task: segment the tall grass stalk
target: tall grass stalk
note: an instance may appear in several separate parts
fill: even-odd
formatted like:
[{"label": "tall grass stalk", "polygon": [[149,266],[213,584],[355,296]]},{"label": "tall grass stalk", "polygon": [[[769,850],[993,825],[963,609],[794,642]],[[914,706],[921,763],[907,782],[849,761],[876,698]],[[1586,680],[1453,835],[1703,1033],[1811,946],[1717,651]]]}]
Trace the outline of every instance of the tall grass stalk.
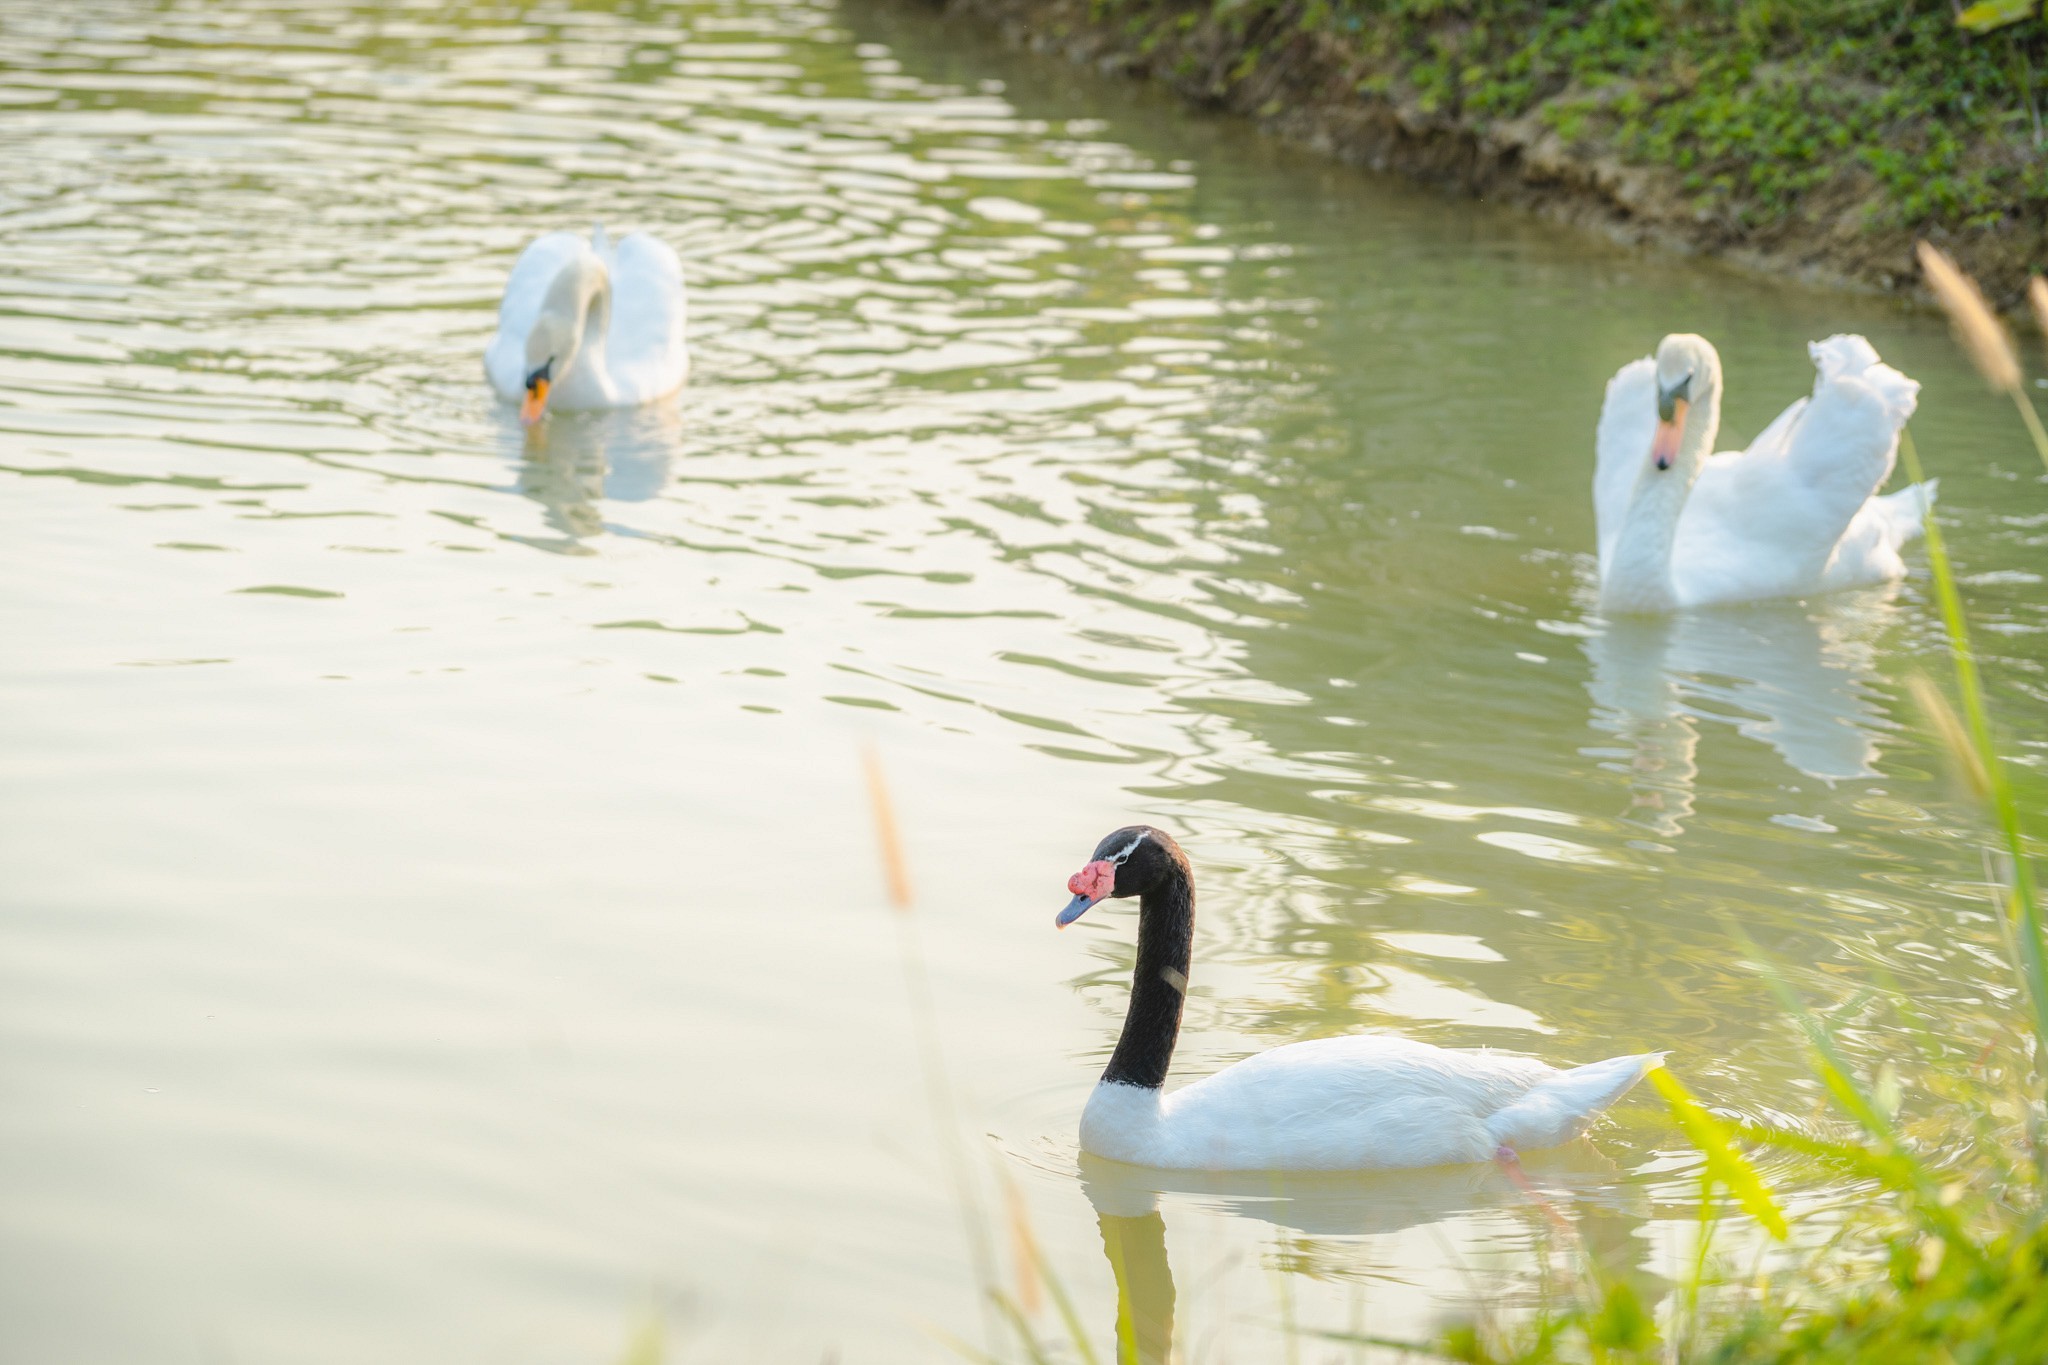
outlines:
[{"label": "tall grass stalk", "polygon": [[1724,1185],[1745,1209],[1780,1242],[1788,1236],[1787,1223],[1768,1187],[1740,1152],[1728,1127],[1697,1101],[1667,1068],[1657,1067],[1647,1077],[1667,1103],[1687,1137],[1706,1159],[1706,1175],[1710,1185]]},{"label": "tall grass stalk", "polygon": [[2038,329],[2042,335],[2044,347],[2048,347],[2048,280],[2037,274],[2028,281],[2027,298]]},{"label": "tall grass stalk", "polygon": [[976,1281],[984,1338],[991,1354],[996,1348],[995,1314],[998,1283],[988,1226],[961,1138],[956,1107],[939,1038],[936,1013],[916,923],[914,894],[894,806],[877,752],[870,746],[863,751],[863,767],[888,896],[896,924],[900,962],[917,1042],[926,1096],[963,1223],[970,1264]]},{"label": "tall grass stalk", "polygon": [[[899,952],[928,1101],[962,1219],[976,1286],[985,1346],[979,1349],[936,1329],[933,1334],[963,1357],[993,1365],[1002,1362],[997,1323],[1008,1326],[1028,1365],[1057,1365],[1067,1355],[1040,1339],[1032,1324],[1041,1290],[1052,1299],[1082,1365],[1102,1365],[1083,1328],[1076,1307],[1031,1228],[1022,1193],[1004,1171],[997,1172],[1005,1202],[1016,1287],[1007,1291],[1000,1282],[990,1225],[979,1196],[939,1038],[937,1016],[916,924],[914,893],[894,806],[878,756],[871,746],[863,751],[863,766],[887,894],[897,924]],[[1127,1314],[1119,1285],[1120,1319]]]},{"label": "tall grass stalk", "polygon": [[[1015,1237],[1021,1251],[1020,1281],[1034,1286],[1042,1285],[1051,1298],[1079,1356],[1085,1365],[1101,1365],[1074,1303],[1032,1231],[1021,1193],[1006,1173],[1003,1179]],[[1020,1318],[1028,1318],[1031,1306],[1021,1293],[1016,1305]],[[1028,1279],[1021,1268],[1028,1267]]]},{"label": "tall grass stalk", "polygon": [[[2048,435],[2026,392],[2023,373],[2009,335],[1973,280],[1958,268],[1947,255],[1924,240],[1917,243],[1916,252],[1929,288],[1948,316],[1959,345],[1992,388],[2010,395],[2043,463],[2048,468]],[[2038,310],[2046,307],[2038,297],[2038,277],[2030,284],[2030,297]]]},{"label": "tall grass stalk", "polygon": [[[2048,949],[2044,943],[2038,896],[2017,801],[1993,739],[1985,696],[1954,573],[1937,519],[1930,512],[1925,521],[1929,563],[1947,635],[1967,729],[1968,748],[1954,751],[1973,773],[1981,773],[1985,784],[1983,796],[2006,852],[2005,913],[2012,927],[2017,960],[2013,964],[2031,1003],[2036,1069],[2048,1067]],[[1901,456],[1909,477],[1918,482],[1925,477],[1910,433],[1901,433]],[[2048,438],[2043,441],[2043,458],[2048,462]]]}]

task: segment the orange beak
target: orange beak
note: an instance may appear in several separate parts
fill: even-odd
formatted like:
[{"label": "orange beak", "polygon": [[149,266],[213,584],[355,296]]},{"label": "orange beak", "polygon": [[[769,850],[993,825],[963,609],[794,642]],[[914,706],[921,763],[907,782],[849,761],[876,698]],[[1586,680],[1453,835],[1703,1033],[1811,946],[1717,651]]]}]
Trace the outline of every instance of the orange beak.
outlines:
[{"label": "orange beak", "polygon": [[550,387],[549,381],[541,379],[536,381],[528,388],[526,397],[521,407],[520,414],[521,421],[529,426],[535,423],[542,417]]},{"label": "orange beak", "polygon": [[1659,420],[1651,448],[1651,455],[1659,471],[1669,469],[1678,450],[1688,407],[1686,400],[1680,399],[1673,402],[1673,418],[1669,421]]}]

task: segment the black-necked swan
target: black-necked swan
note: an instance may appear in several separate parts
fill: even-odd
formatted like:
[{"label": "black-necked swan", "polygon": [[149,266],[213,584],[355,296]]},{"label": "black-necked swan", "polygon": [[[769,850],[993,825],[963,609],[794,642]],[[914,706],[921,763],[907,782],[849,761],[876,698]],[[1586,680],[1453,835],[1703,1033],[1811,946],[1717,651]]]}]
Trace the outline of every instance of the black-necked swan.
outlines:
[{"label": "black-necked swan", "polygon": [[1583,1134],[1594,1119],[1662,1060],[1662,1052],[1621,1056],[1564,1071],[1530,1058],[1480,1050],[1453,1050],[1386,1035],[1360,1034],[1288,1044],[1248,1058],[1167,1095],[1163,1088],[1178,1034],[1191,959],[1195,897],[1190,862],[1172,837],[1150,826],[1130,826],[1106,836],[1067,887],[1074,897],[1055,919],[1064,928],[1104,898],[1140,897],[1136,964],[1129,1007],[1117,1045],[1081,1116],[1080,1145],[1091,1154],[1138,1165],[1183,1170],[1357,1170],[1512,1160],[1515,1150],[1555,1146]]},{"label": "black-necked swan", "polygon": [[522,403],[521,420],[531,425],[547,410],[601,409],[637,406],[674,393],[688,377],[688,356],[684,339],[686,303],[679,259],[669,245],[645,233],[632,233],[613,245],[599,226],[588,240],[564,230],[543,235],[526,247],[513,267],[500,306],[498,329],[485,354],[486,377],[504,400]]},{"label": "black-necked swan", "polygon": [[1900,548],[1918,534],[1935,494],[1934,480],[1875,497],[1892,471],[1901,430],[1914,411],[1919,384],[1887,365],[1861,335],[1837,335],[1808,346],[1818,373],[1813,393],[1787,407],[1744,452],[1711,454],[1719,426],[1722,371],[1717,350],[1700,335],[1665,336],[1654,354],[1625,365],[1608,384],[1597,433],[1594,487],[1602,612],[1655,612],[1776,597],[1797,597],[1883,582],[1905,575]]}]

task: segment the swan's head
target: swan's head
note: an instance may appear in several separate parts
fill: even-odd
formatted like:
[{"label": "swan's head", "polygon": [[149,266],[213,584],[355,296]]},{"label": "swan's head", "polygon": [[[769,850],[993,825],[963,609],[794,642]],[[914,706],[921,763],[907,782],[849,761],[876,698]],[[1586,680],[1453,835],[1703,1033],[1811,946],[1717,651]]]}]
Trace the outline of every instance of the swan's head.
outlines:
[{"label": "swan's head", "polygon": [[525,397],[520,410],[521,421],[529,425],[537,422],[544,413],[551,388],[567,370],[574,356],[581,335],[575,319],[545,306],[527,334],[525,350]]},{"label": "swan's head", "polygon": [[1067,881],[1073,898],[1056,918],[1056,927],[1064,928],[1101,900],[1141,895],[1159,884],[1178,866],[1185,866],[1185,856],[1170,836],[1155,828],[1140,825],[1121,828],[1101,840],[1087,865]]},{"label": "swan's head", "polygon": [[1656,352],[1656,373],[1658,421],[1650,452],[1656,470],[1670,470],[1681,452],[1690,408],[1707,400],[1719,387],[1719,360],[1713,346],[1702,337],[1694,334],[1671,334],[1662,339]]}]

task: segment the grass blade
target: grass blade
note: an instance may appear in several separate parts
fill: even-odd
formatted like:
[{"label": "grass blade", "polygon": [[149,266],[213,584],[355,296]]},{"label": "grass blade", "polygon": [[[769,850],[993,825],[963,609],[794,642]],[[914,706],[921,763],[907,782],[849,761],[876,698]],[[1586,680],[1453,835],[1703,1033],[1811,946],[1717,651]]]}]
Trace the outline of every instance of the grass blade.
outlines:
[{"label": "grass blade", "polygon": [[1021,1198],[1013,1183],[1005,1176],[1004,1185],[1010,1200],[1013,1232],[1019,1245],[1035,1267],[1038,1280],[1052,1299],[1081,1358],[1089,1365],[1101,1365],[1076,1308],[1029,1225]]},{"label": "grass blade", "polygon": [[1808,1039],[1814,1070],[1837,1103],[1863,1127],[1879,1148],[1869,1169],[1894,1192],[1907,1196],[1923,1223],[1956,1250],[1980,1263],[1984,1252],[1968,1234],[1953,1211],[1943,1202],[1939,1189],[1923,1165],[1902,1142],[1889,1118],[1855,1079],[1829,1033],[1789,985],[1776,962],[1737,925],[1730,923],[1729,930],[1760,968],[1771,990]]},{"label": "grass blade", "polygon": [[1666,1102],[1686,1136],[1706,1158],[1711,1176],[1733,1194],[1743,1207],[1779,1241],[1785,1240],[1790,1230],[1767,1185],[1732,1141],[1732,1130],[1697,1101],[1668,1069],[1659,1065],[1648,1073],[1649,1080]]},{"label": "grass blade", "polygon": [[[1955,668],[1970,748],[1986,783],[1988,807],[2005,844],[2010,864],[2005,911],[2013,927],[2017,960],[2012,964],[2028,996],[2039,1064],[2048,1064],[2048,961],[2037,895],[2016,800],[1993,740],[1982,685],[1955,578],[1937,519],[1930,512],[1925,523],[1929,562]],[[1901,432],[1901,457],[1910,478],[1919,482],[1924,476],[1910,432]]]}]

